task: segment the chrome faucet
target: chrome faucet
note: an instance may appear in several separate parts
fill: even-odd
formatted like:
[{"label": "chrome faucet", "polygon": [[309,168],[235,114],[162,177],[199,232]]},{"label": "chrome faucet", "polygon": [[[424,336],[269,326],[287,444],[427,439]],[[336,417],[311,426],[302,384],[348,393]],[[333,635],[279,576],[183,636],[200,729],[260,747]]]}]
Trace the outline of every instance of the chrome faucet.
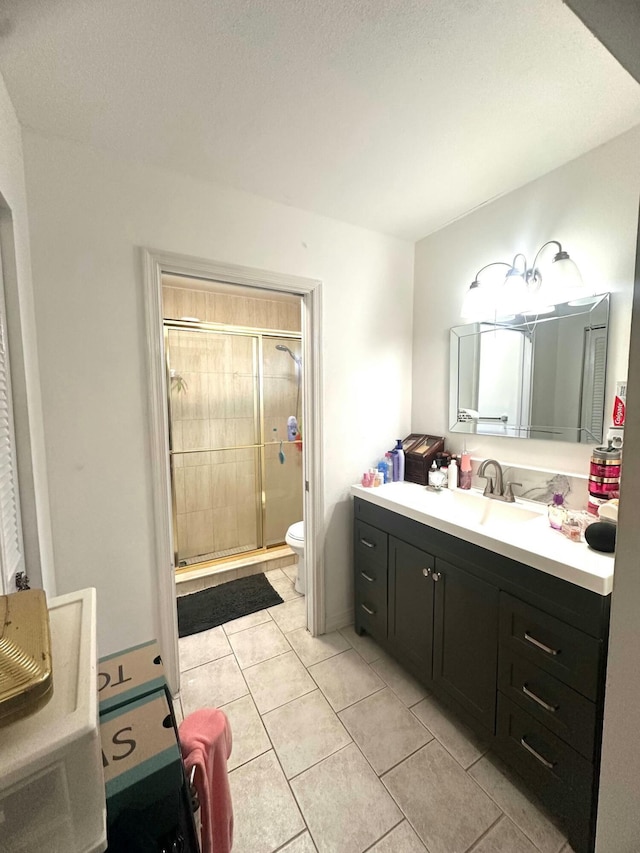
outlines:
[{"label": "chrome faucet", "polygon": [[[507,502],[515,502],[515,498],[512,491],[512,486],[515,485],[521,486],[523,484],[507,482],[505,486],[502,467],[498,461],[494,459],[485,459],[480,465],[478,469],[478,476],[487,480],[483,495],[486,497]],[[495,485],[493,477],[485,473],[486,470],[489,465],[493,465],[495,473]]]}]

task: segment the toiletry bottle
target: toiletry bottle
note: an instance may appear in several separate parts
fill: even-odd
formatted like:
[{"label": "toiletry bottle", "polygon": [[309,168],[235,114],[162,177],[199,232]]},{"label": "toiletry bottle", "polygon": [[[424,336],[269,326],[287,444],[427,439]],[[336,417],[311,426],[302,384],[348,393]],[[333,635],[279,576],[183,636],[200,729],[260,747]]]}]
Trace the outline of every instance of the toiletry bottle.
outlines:
[{"label": "toiletry bottle", "polygon": [[449,469],[448,464],[446,459],[443,459],[440,468],[443,477],[442,488],[448,488],[448,473]]},{"label": "toiletry bottle", "polygon": [[436,479],[437,467],[434,459],[429,470],[428,477],[428,486],[435,488],[436,486]]},{"label": "toiletry bottle", "polygon": [[387,483],[387,466],[385,460],[381,460],[378,462],[377,469],[381,478],[381,484]]},{"label": "toiletry bottle", "polygon": [[458,468],[456,458],[452,457],[451,461],[448,468],[448,487],[450,490],[454,490],[458,488]]},{"label": "toiletry bottle", "polygon": [[446,477],[441,468],[437,467],[435,459],[429,472],[429,486],[439,491],[443,487]]},{"label": "toiletry bottle", "polygon": [[472,478],[471,461],[470,457],[467,451],[464,449],[460,457],[460,465],[459,488],[465,490],[469,490],[471,487]]},{"label": "toiletry bottle", "polygon": [[387,467],[387,471],[385,479],[385,483],[389,483],[393,482],[393,465],[392,456],[390,452],[385,452],[385,460]]},{"label": "toiletry bottle", "polygon": [[552,502],[548,506],[548,518],[550,526],[554,529],[562,531],[563,525],[567,518],[567,513],[564,504],[564,497],[560,492],[554,493]]},{"label": "toiletry bottle", "polygon": [[391,452],[392,462],[393,468],[392,481],[396,483],[399,479],[399,459],[398,454],[395,448]]},{"label": "toiletry bottle", "polygon": [[373,483],[374,487],[378,487],[382,485],[384,481],[382,473],[378,470],[376,470],[374,477],[374,481]]},{"label": "toiletry bottle", "polygon": [[397,452],[398,458],[398,481],[404,481],[405,465],[405,456],[404,451],[402,446],[402,442],[399,438],[393,451]]}]

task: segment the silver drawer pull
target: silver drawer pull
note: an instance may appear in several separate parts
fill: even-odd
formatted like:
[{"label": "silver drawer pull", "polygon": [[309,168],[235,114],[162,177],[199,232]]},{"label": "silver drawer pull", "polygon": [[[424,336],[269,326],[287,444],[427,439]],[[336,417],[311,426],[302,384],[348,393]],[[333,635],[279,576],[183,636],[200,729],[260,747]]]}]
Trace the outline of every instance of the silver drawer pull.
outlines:
[{"label": "silver drawer pull", "polygon": [[522,690],[524,694],[535,702],[540,706],[547,711],[554,713],[557,711],[557,706],[553,706],[549,704],[527,688],[526,684],[522,684]]},{"label": "silver drawer pull", "polygon": [[375,543],[373,543],[361,537],[360,541],[365,547],[370,548],[374,548],[376,547]]},{"label": "silver drawer pull", "polygon": [[560,650],[556,650],[546,645],[540,641],[531,636],[528,632],[524,632],[524,639],[535,646],[543,651],[548,654],[554,656],[558,655]]},{"label": "silver drawer pull", "polygon": [[555,763],[550,762],[537,752],[534,748],[529,745],[523,736],[520,740],[520,744],[533,756],[548,769],[553,769]]},{"label": "silver drawer pull", "polygon": [[364,604],[360,605],[364,611],[368,614],[372,616],[375,615],[375,611],[371,609]]},{"label": "silver drawer pull", "polygon": [[374,582],[375,579],[367,574],[363,571],[361,571],[361,576],[366,580],[369,582]]}]

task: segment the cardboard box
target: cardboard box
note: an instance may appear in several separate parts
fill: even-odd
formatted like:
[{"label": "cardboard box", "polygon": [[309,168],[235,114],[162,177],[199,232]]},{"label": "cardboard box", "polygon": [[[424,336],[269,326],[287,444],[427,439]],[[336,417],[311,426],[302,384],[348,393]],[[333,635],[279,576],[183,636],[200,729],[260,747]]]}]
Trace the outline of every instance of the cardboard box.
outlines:
[{"label": "cardboard box", "polygon": [[148,642],[102,658],[99,662],[97,679],[98,685],[99,711],[101,716],[106,713],[166,687],[164,669],[157,642],[153,640]]},{"label": "cardboard box", "polygon": [[102,747],[102,757],[107,803],[107,821],[110,826],[124,812],[137,812],[141,815],[153,815],[154,832],[159,835],[174,825],[178,814],[180,793],[183,782],[183,766],[169,705],[164,689],[157,691],[104,714],[100,717],[100,732]]}]

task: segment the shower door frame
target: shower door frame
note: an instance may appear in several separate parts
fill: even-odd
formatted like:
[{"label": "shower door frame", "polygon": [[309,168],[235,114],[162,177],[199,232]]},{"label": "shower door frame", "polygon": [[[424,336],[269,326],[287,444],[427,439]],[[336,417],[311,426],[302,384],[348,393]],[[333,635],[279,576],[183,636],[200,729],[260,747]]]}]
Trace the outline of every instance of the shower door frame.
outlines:
[{"label": "shower door frame", "polygon": [[162,307],[162,273],[198,278],[202,281],[245,286],[297,295],[302,298],[302,376],[303,398],[302,408],[305,437],[303,444],[303,460],[305,543],[305,560],[307,567],[307,626],[313,637],[325,632],[325,594],[323,477],[321,327],[322,309],[322,282],[317,280],[217,262],[158,250],[140,248],[143,269],[147,341],[149,428],[152,475],[151,487],[154,512],[157,574],[156,623],[168,684],[173,696],[180,690],[172,501],[169,462],[169,436],[166,369],[164,350],[164,321]]},{"label": "shower door frame", "polygon": [[[219,448],[206,448],[183,451],[173,450],[170,382],[167,383],[167,401],[170,468],[172,492],[172,523],[174,554],[174,564],[177,570],[190,569],[230,557],[212,557],[181,567],[179,561],[177,511],[176,501],[174,457],[181,454],[204,452],[247,449],[257,449],[259,461],[256,465],[256,479],[259,486],[256,498],[256,517],[259,545],[231,555],[233,560],[249,554],[267,553],[269,548],[278,546],[265,544],[267,520],[267,503],[265,493],[268,478],[266,472],[266,448],[271,445],[278,445],[278,441],[267,442],[264,427],[264,362],[263,357],[264,339],[298,340],[302,346],[302,332],[245,327],[238,325],[200,321],[163,319],[164,332],[163,336],[166,370],[170,368],[170,358],[169,331],[183,331],[217,335],[229,335],[255,339],[257,344],[255,354],[254,423],[258,425],[258,442],[254,444]],[[284,546],[284,534],[280,544]]]}]

